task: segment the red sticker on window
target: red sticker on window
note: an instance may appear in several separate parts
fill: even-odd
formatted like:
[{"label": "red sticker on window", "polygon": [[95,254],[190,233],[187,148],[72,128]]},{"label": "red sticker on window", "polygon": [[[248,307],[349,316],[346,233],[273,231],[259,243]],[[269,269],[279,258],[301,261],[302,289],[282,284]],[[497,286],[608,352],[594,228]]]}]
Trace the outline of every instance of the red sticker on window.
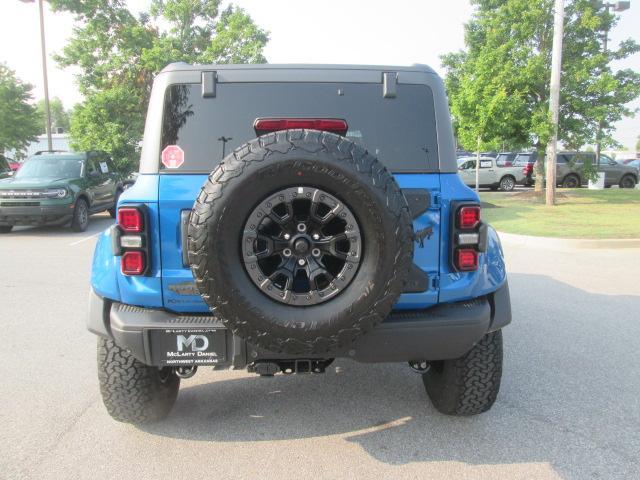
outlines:
[{"label": "red sticker on window", "polygon": [[170,169],[174,169],[178,168],[183,165],[184,161],[184,152],[179,146],[175,145],[170,145],[165,147],[161,154],[162,163],[166,168]]}]

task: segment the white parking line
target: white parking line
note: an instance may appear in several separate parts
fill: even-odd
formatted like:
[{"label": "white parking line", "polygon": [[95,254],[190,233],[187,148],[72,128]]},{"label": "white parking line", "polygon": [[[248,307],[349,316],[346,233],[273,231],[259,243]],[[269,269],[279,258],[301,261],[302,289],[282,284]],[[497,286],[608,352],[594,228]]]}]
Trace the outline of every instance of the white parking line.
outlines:
[{"label": "white parking line", "polygon": [[69,246],[74,246],[79,244],[96,237],[102,233],[103,232],[98,232],[90,236],[76,241],[69,244]]}]

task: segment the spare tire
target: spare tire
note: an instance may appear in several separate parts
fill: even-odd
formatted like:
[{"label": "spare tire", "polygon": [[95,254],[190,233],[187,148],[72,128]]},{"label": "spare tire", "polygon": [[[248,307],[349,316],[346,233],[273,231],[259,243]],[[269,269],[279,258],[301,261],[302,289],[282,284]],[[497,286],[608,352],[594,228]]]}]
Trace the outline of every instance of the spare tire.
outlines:
[{"label": "spare tire", "polygon": [[290,354],[323,354],[348,345],[384,319],[403,290],[412,261],[413,251],[412,224],[407,202],[393,177],[377,159],[348,139],[333,134],[312,130],[287,130],[264,135],[247,143],[225,158],[209,176],[197,198],[190,216],[188,230],[188,255],[193,274],[202,297],[227,327],[253,345],[275,352]]}]

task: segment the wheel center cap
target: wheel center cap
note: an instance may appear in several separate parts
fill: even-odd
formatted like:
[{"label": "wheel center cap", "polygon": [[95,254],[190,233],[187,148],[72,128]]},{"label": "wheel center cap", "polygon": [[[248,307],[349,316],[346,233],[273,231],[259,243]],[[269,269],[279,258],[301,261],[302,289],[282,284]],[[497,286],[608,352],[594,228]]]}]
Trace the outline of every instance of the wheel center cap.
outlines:
[{"label": "wheel center cap", "polygon": [[299,239],[294,242],[294,249],[297,254],[302,255],[308,253],[310,247],[309,243],[306,239],[302,238]]}]

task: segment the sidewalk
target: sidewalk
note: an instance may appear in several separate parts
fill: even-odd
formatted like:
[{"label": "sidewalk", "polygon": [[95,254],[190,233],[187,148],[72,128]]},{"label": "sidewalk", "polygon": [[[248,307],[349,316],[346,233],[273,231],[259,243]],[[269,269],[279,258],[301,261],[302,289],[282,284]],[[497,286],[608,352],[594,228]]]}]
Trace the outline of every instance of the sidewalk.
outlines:
[{"label": "sidewalk", "polygon": [[570,239],[530,236],[507,233],[498,231],[502,243],[514,246],[543,248],[554,249],[609,249],[632,248],[640,248],[640,239]]}]

